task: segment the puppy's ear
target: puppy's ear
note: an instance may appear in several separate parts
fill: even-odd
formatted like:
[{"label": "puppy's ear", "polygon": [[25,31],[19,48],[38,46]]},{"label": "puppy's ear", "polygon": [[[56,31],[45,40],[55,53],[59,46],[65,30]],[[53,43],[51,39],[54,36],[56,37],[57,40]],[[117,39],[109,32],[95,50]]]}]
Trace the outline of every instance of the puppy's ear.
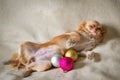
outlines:
[{"label": "puppy's ear", "polygon": [[82,21],[79,26],[78,29],[78,31],[82,31],[86,24],[86,21]]},{"label": "puppy's ear", "polygon": [[106,27],[103,25],[102,24],[102,29],[101,30],[104,35],[107,31]]},{"label": "puppy's ear", "polygon": [[66,47],[67,49],[71,48],[76,45],[77,42],[75,38],[69,38],[66,42]]},{"label": "puppy's ear", "polygon": [[103,36],[104,36],[104,35],[107,31],[106,27],[104,26],[106,25],[101,25],[101,32]]}]

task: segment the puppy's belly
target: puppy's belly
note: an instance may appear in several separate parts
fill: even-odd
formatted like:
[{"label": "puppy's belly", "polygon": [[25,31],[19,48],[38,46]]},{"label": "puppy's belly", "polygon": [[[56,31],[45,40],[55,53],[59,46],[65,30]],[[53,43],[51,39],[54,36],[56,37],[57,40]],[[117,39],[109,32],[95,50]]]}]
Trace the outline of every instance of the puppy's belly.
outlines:
[{"label": "puppy's belly", "polygon": [[57,47],[59,46],[49,46],[51,47],[42,48],[37,51],[34,55],[34,58],[36,62],[41,62],[43,60],[50,60],[53,55],[57,54],[61,54],[61,50]]}]

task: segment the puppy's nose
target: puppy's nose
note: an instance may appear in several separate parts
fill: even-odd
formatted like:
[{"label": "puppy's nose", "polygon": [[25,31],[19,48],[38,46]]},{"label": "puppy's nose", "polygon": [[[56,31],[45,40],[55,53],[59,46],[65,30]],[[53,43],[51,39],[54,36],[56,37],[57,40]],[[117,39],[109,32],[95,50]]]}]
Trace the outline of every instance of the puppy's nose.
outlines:
[{"label": "puppy's nose", "polygon": [[94,30],[95,34],[98,30],[98,28],[95,28]]},{"label": "puppy's nose", "polygon": [[97,31],[101,31],[101,28],[98,28]]},{"label": "puppy's nose", "polygon": [[95,28],[95,31],[99,30],[97,29],[99,28]]}]

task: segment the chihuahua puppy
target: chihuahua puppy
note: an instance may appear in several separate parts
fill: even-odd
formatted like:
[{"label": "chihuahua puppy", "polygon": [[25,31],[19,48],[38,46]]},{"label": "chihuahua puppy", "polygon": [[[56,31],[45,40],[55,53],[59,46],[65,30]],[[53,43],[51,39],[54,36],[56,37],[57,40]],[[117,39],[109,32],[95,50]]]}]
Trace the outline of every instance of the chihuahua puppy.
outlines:
[{"label": "chihuahua puppy", "polygon": [[[18,69],[22,67],[24,67],[30,74],[33,71],[44,71],[50,69],[52,66],[51,61],[50,61],[52,56],[56,54],[59,54],[64,55],[65,51],[69,49],[73,49],[87,55],[89,59],[93,59],[94,57],[94,55],[92,51],[91,50],[97,45],[102,42],[103,38],[104,38],[104,34],[106,31],[106,29],[98,22],[93,20],[91,21],[85,21],[81,22],[80,27],[79,25],[78,30],[69,32],[55,37],[49,41],[44,43],[40,43],[40,44],[32,42],[26,42],[22,44],[21,45],[18,53],[14,54],[13,55],[10,61],[5,62],[5,64],[9,64]],[[86,54],[89,53],[88,55]],[[29,75],[28,73],[27,76]]]}]

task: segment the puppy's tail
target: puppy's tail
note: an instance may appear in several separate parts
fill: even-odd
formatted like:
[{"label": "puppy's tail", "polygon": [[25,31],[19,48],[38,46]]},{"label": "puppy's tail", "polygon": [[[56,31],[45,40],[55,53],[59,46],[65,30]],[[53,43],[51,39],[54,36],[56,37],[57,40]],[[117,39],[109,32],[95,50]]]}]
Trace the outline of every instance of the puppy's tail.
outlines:
[{"label": "puppy's tail", "polygon": [[15,64],[19,63],[18,62],[18,61],[13,60],[10,60],[3,62],[4,65]]},{"label": "puppy's tail", "polygon": [[19,58],[18,53],[14,53],[11,58],[11,59],[2,63],[5,65],[9,65],[13,66],[17,65],[19,61],[18,56]]}]

